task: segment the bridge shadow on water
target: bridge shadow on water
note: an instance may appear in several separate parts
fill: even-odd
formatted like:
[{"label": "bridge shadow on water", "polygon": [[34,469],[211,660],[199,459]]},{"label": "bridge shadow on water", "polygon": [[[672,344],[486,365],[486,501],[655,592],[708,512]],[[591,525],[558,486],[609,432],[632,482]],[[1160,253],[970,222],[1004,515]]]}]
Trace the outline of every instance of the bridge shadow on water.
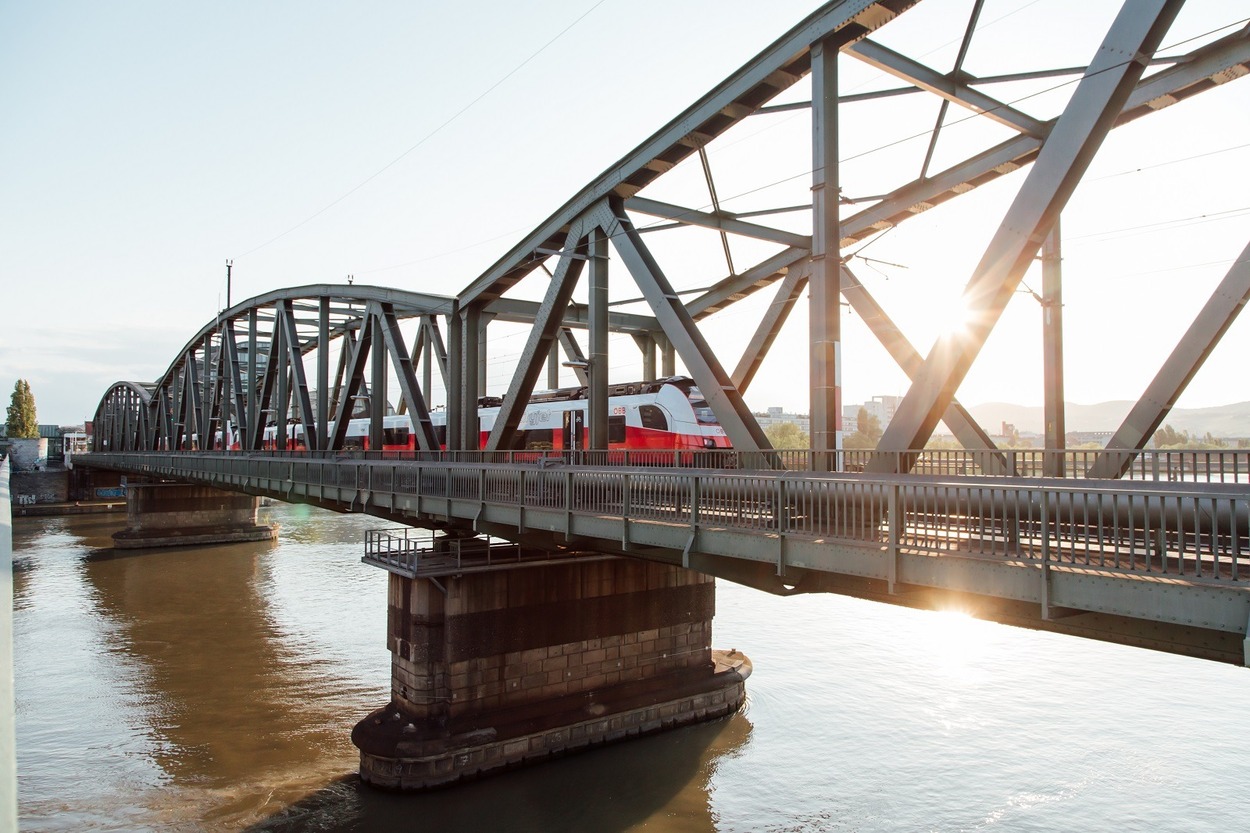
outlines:
[{"label": "bridge shadow on water", "polygon": [[728,718],[558,758],[551,761],[424,794],[402,794],[375,790],[352,776],[337,781],[246,829],[250,833],[352,833],[358,831],[425,829],[455,833],[459,831],[624,831],[644,825],[655,830],[712,831],[717,827],[711,804],[711,782],[720,760],[736,755],[748,742],[753,725],[741,711]]}]

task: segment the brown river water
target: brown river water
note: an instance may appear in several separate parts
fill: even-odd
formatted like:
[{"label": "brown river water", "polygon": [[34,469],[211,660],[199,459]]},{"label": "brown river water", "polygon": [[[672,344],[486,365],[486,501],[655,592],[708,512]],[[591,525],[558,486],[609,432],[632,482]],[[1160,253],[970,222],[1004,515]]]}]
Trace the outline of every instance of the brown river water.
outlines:
[{"label": "brown river water", "polygon": [[720,581],[713,644],[744,651],[754,663],[746,708],[731,718],[575,755],[536,767],[421,796],[379,793],[357,783],[350,727],[389,695],[385,573],[360,563],[366,529],[385,525],[374,519],[279,504],[265,511],[282,526],[279,542],[120,555],[107,550],[123,516],[14,520],[14,623],[20,829],[36,831],[478,831],[760,831],[1133,830],[1250,831],[1250,733],[1243,729],[1250,670],[981,622],[955,612],[929,613],[826,595],[781,599]]}]

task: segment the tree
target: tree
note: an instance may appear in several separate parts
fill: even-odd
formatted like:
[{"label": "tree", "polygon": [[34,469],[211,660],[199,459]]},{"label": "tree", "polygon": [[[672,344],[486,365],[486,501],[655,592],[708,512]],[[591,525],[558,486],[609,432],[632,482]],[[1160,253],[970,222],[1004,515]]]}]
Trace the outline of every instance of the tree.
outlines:
[{"label": "tree", "polygon": [[875,449],[883,433],[879,420],[875,415],[869,414],[866,408],[860,407],[856,416],[857,430],[844,438],[844,448],[848,450],[868,450]]},{"label": "tree", "polygon": [[769,425],[765,430],[765,434],[774,448],[783,449],[807,449],[810,445],[810,440],[808,434],[804,432],[794,423],[785,422]]},{"label": "tree", "polygon": [[1166,423],[1156,431],[1153,438],[1153,445],[1157,448],[1182,448],[1191,446],[1192,440],[1187,431],[1179,432]]},{"label": "tree", "polygon": [[35,402],[29,383],[23,379],[19,379],[15,385],[7,411],[6,423],[7,433],[10,439],[37,439],[39,436]]}]

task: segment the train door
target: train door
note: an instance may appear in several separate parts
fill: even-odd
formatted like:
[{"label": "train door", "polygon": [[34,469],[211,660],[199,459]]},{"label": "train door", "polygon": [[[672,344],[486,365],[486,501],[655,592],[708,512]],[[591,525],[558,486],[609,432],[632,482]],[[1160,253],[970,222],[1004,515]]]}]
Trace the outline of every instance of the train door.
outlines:
[{"label": "train door", "polygon": [[579,409],[571,409],[563,412],[563,447],[568,450],[582,450],[585,424],[585,412]]}]

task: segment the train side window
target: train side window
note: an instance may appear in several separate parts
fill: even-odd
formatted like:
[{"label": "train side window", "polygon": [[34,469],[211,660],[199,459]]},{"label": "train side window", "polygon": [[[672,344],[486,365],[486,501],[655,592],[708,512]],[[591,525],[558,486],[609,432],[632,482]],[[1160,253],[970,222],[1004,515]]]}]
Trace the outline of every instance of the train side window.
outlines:
[{"label": "train side window", "polygon": [[608,439],[609,443],[626,443],[626,424],[624,416],[610,416],[608,422]]},{"label": "train side window", "polygon": [[642,427],[648,429],[667,431],[669,427],[667,418],[664,413],[658,406],[652,405],[639,405],[639,411]]},{"label": "train side window", "polygon": [[553,448],[552,429],[537,429],[539,430],[523,431],[518,432],[519,442],[515,445],[521,449],[532,450],[547,450]]},{"label": "train side window", "polygon": [[445,446],[446,444],[447,425],[435,425],[434,430],[435,438],[440,446]]},{"label": "train side window", "polygon": [[395,445],[406,446],[408,442],[409,431],[407,427],[399,427],[395,428],[384,428],[383,435],[383,439],[384,445]]}]

